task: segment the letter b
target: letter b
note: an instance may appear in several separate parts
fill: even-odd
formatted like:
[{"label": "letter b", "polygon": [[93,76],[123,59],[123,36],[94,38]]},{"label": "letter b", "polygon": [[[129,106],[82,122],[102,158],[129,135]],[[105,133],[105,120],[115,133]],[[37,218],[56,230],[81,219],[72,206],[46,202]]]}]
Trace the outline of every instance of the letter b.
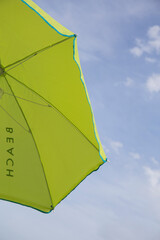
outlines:
[{"label": "letter b", "polygon": [[13,133],[13,128],[6,128],[6,131],[10,133]]}]

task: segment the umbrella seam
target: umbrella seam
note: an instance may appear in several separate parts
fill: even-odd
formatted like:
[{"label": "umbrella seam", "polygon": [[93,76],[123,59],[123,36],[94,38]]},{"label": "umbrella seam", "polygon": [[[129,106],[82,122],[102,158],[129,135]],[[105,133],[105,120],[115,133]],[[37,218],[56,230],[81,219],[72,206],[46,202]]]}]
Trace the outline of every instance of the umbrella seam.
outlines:
[{"label": "umbrella seam", "polygon": [[[50,199],[52,205],[50,206],[52,210],[53,209],[54,209],[53,205],[53,201],[51,195],[49,187],[46,176],[43,165],[41,159],[39,151],[35,140],[33,134],[26,118],[18,101],[15,96],[14,96],[17,103],[18,106],[24,118],[24,121],[25,119],[27,125],[29,129],[29,131],[31,135],[37,151],[39,158],[42,169],[42,171],[44,175],[44,177],[48,191]],[[8,85],[11,90],[11,91],[13,94],[14,95],[14,92],[13,91],[6,77],[5,78]]]}]

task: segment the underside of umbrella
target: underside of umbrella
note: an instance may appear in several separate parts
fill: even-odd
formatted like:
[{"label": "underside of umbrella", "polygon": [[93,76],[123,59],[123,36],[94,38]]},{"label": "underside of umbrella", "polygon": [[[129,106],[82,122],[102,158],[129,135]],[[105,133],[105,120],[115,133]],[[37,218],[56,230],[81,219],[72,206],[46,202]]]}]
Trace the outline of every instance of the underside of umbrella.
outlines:
[{"label": "underside of umbrella", "polygon": [[1,25],[0,26],[0,199],[7,200],[34,208],[44,212],[49,212],[77,186],[87,175],[96,170],[107,160],[99,139],[89,98],[80,65],[77,47],[77,36],[65,28],[49,16],[34,3],[30,0],[6,0],[0,2],[0,7],[1,11],[0,18]]}]

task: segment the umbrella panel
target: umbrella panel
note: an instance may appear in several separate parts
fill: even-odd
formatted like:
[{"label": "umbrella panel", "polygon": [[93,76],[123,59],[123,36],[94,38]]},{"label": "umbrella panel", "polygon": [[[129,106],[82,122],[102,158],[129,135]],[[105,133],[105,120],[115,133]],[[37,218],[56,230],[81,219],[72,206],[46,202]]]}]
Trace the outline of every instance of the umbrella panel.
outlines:
[{"label": "umbrella panel", "polygon": [[30,131],[30,129],[22,111],[16,99],[8,81],[7,82],[7,77],[0,76],[0,88],[3,93],[0,98],[0,133],[1,131],[0,144],[1,167],[0,176],[0,182],[3,183],[0,187],[0,198],[23,204],[24,205],[32,206],[33,208],[40,209],[46,212],[50,210],[52,204],[46,180],[44,173],[43,167],[41,163],[39,154],[33,137]]}]

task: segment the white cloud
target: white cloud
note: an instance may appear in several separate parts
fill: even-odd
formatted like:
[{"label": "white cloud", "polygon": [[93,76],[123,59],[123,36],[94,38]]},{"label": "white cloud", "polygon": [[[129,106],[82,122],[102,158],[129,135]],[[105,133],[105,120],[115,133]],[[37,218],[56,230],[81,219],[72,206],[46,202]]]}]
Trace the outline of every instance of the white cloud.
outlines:
[{"label": "white cloud", "polygon": [[160,54],[160,39],[156,39],[154,40],[149,42],[150,46],[153,52],[155,50],[158,55]]},{"label": "white cloud", "polygon": [[112,149],[118,154],[119,154],[119,150],[123,148],[123,143],[122,143],[118,141],[111,141],[110,146],[111,144]]},{"label": "white cloud", "polygon": [[143,50],[139,47],[135,47],[131,49],[130,48],[130,52],[135,56],[139,57],[143,54]]},{"label": "white cloud", "polygon": [[136,39],[136,46],[130,49],[130,52],[135,56],[139,57],[143,55],[145,53],[149,54],[156,53],[158,56],[160,53],[160,26],[156,25],[154,25],[148,29],[147,35],[147,39]]},{"label": "white cloud", "polygon": [[148,37],[152,39],[156,39],[160,38],[160,26],[156,25],[154,26],[149,28],[148,33],[147,32]]},{"label": "white cloud", "polygon": [[145,41],[140,39],[136,39],[136,46],[131,49],[130,50],[131,53],[135,56],[139,57],[143,55],[143,53],[148,53],[148,54],[152,52],[152,47]]},{"label": "white cloud", "polygon": [[146,86],[149,92],[153,93],[154,92],[160,92],[160,74],[153,74],[153,75],[149,77],[147,81]]},{"label": "white cloud", "polygon": [[141,157],[139,153],[131,152],[129,153],[132,158],[136,160],[139,160]]}]

